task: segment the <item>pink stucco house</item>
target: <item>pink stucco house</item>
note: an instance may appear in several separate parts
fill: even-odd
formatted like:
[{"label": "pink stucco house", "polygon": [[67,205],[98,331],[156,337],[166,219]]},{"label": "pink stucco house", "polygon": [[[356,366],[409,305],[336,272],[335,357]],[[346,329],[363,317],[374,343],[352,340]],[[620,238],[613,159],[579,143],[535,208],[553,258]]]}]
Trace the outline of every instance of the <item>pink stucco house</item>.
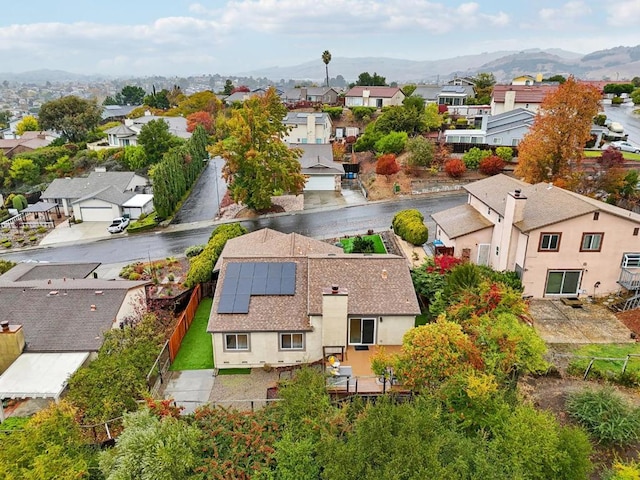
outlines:
[{"label": "pink stucco house", "polygon": [[515,270],[521,277],[525,294],[535,298],[598,295],[620,290],[622,286],[632,291],[640,288],[640,215],[545,183],[532,185],[501,174],[464,186],[469,195],[467,204],[431,215],[436,224],[436,243],[453,248],[455,256],[466,258],[475,263],[487,265],[498,271]]}]

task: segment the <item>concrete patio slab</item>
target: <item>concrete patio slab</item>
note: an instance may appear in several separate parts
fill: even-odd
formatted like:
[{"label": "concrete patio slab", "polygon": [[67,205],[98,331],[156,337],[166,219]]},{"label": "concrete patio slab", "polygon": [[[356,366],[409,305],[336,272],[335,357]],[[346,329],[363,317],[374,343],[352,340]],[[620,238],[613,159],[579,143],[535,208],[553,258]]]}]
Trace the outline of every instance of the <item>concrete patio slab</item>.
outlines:
[{"label": "concrete patio slab", "polygon": [[173,398],[177,406],[184,406],[183,414],[189,414],[194,412],[196,408],[204,404],[208,403],[216,378],[213,369],[205,369],[201,370],[188,370],[171,372],[170,378],[165,386],[163,394],[165,398]]},{"label": "concrete patio slab", "polygon": [[534,327],[541,337],[549,344],[579,344],[602,343],[632,343],[631,332],[625,325],[616,318],[614,314],[604,306],[583,301],[579,309],[565,304],[561,300],[533,299],[530,303],[530,314],[533,320]]}]

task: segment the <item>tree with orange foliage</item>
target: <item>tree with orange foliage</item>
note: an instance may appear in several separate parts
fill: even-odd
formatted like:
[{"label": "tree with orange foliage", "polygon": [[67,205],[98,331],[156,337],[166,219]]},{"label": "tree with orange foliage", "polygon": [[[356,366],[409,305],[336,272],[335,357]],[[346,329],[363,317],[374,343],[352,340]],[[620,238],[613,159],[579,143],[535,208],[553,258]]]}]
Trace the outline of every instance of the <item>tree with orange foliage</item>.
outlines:
[{"label": "tree with orange foliage", "polygon": [[376,174],[381,175],[385,175],[388,179],[390,175],[394,175],[400,171],[400,167],[397,162],[395,154],[386,154],[379,157],[376,164]]},{"label": "tree with orange foliage", "polygon": [[193,132],[198,125],[202,125],[205,131],[209,135],[213,135],[215,132],[215,123],[214,119],[211,114],[205,111],[200,111],[191,114],[187,116],[187,132]]},{"label": "tree with orange foliage", "polygon": [[589,85],[578,83],[572,76],[554,92],[547,95],[541,105],[533,125],[518,146],[518,164],[514,174],[530,183],[553,182],[567,177],[572,172],[572,165],[580,164],[585,144],[589,141],[592,122],[599,110],[600,94],[596,88]]}]

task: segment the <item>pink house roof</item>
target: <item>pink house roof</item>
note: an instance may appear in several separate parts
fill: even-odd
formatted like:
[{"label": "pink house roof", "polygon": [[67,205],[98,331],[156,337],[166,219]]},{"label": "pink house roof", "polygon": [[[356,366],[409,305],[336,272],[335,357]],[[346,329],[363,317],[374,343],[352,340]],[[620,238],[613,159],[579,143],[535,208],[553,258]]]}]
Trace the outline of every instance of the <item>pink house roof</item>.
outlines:
[{"label": "pink house roof", "polygon": [[363,97],[363,90],[370,90],[370,97],[385,98],[391,98],[398,93],[400,89],[396,87],[363,86],[355,86],[348,91],[345,96],[348,97]]},{"label": "pink house roof", "polygon": [[541,103],[547,94],[557,91],[558,85],[495,85],[493,89],[493,100],[497,103],[504,103],[506,92],[511,91],[515,91],[515,102],[520,103]]}]

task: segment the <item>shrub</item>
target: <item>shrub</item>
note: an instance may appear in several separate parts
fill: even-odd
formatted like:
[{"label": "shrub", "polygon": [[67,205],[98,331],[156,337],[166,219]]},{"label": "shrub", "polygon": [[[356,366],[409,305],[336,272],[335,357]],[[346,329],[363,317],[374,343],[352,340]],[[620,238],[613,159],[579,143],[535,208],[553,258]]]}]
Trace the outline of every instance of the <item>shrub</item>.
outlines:
[{"label": "shrub", "polygon": [[353,240],[352,248],[350,253],[374,253],[374,244],[373,240],[368,238],[364,238],[360,236],[356,236]]},{"label": "shrub", "polygon": [[203,244],[199,245],[194,245],[190,247],[188,247],[185,251],[185,256],[189,258],[194,257],[200,254],[204,249],[206,245],[207,244]]},{"label": "shrub", "polygon": [[134,280],[138,280],[142,277],[141,276],[139,273],[135,272],[130,272],[128,276],[129,280],[136,281]]},{"label": "shrub", "polygon": [[37,233],[39,234],[43,234],[47,233],[48,229],[47,228],[43,226],[39,226],[36,230]]},{"label": "shrub", "polygon": [[510,162],[513,158],[513,149],[510,147],[506,147],[502,146],[504,147],[497,147],[494,154],[501,158],[504,162]]},{"label": "shrub", "polygon": [[452,158],[454,159],[447,160],[444,165],[445,172],[452,178],[458,178],[462,176],[466,171],[466,167],[462,160],[456,158]]},{"label": "shrub", "polygon": [[428,229],[424,223],[424,217],[418,210],[412,209],[399,211],[393,218],[392,225],[393,231],[404,240],[414,245],[423,245],[428,239]]},{"label": "shrub", "polygon": [[356,107],[351,107],[351,110],[355,119],[358,121],[362,121],[371,117],[376,110],[376,108],[374,107],[354,106]]},{"label": "shrub", "polygon": [[340,143],[334,142],[332,145],[332,149],[334,161],[338,162],[342,162],[344,159],[345,154],[346,150],[346,146],[344,143]]},{"label": "shrub", "polygon": [[322,111],[328,114],[331,119],[335,120],[339,119],[342,115],[343,111],[342,107],[335,107],[323,106],[323,107]]},{"label": "shrub", "polygon": [[352,144],[356,142],[357,138],[354,136],[348,136],[345,138],[345,142],[348,144]]},{"label": "shrub", "polygon": [[13,208],[19,211],[23,210],[23,209],[27,208],[28,204],[28,203],[26,199],[23,194],[19,194],[14,196],[12,202],[13,204]]},{"label": "shrub", "polygon": [[611,102],[612,102],[612,105],[620,105],[624,102],[623,98],[617,96],[613,98]]},{"label": "shrub", "polygon": [[4,260],[0,259],[0,274],[4,274],[5,273],[16,265],[17,264],[13,262],[8,260]]},{"label": "shrub", "polygon": [[30,242],[36,242],[38,239],[38,237],[34,235],[32,236],[30,236],[29,239]]},{"label": "shrub", "polygon": [[610,389],[601,389],[597,391],[587,390],[571,395],[567,402],[567,408],[569,415],[575,419],[588,430],[599,443],[625,446],[640,440],[640,412],[636,409],[632,409],[620,396]]},{"label": "shrub", "polygon": [[397,154],[401,153],[404,149],[408,139],[408,136],[406,132],[391,132],[388,134],[383,136],[376,141],[374,147],[376,152],[384,154],[389,153],[393,153]]},{"label": "shrub", "polygon": [[488,157],[492,154],[490,150],[482,150],[477,147],[473,147],[469,150],[463,154],[462,159],[467,169],[473,170],[478,169],[479,165],[482,160]]},{"label": "shrub", "polygon": [[493,155],[480,160],[479,170],[482,174],[487,175],[495,175],[501,172],[505,166],[504,161],[498,155]]},{"label": "shrub", "polygon": [[400,167],[397,162],[395,154],[386,154],[379,157],[376,164],[376,174],[388,176],[396,174],[400,171]]}]

